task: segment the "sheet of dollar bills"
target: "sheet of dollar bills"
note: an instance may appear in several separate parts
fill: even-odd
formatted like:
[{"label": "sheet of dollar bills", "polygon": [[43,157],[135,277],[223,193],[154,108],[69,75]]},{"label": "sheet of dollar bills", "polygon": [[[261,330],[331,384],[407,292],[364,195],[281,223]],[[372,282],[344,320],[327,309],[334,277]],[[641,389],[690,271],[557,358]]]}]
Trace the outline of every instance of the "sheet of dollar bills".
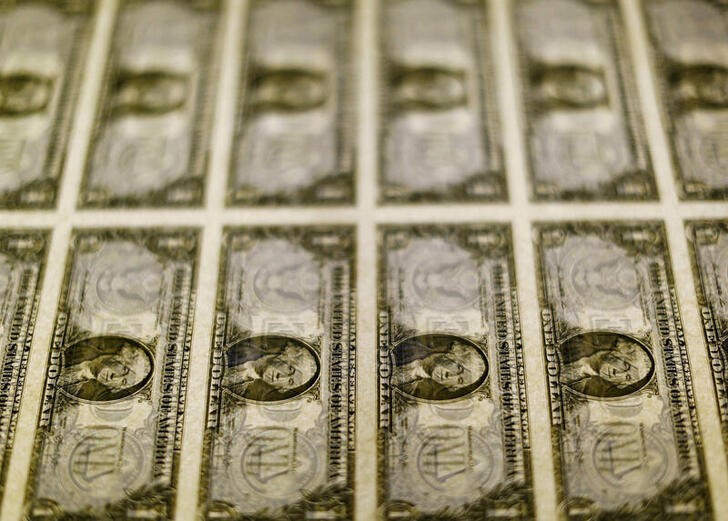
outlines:
[{"label": "sheet of dollar bills", "polygon": [[2,521],[157,520],[256,521],[704,520],[728,517],[728,1],[707,0],[0,0],[0,488]]}]

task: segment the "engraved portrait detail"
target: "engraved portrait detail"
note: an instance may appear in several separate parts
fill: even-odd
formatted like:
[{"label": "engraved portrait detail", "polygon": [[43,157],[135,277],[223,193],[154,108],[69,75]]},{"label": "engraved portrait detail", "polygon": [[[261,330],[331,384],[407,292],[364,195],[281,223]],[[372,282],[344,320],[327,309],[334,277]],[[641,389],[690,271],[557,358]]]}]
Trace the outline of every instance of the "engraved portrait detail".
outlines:
[{"label": "engraved portrait detail", "polygon": [[669,81],[673,90],[673,94],[679,103],[686,108],[702,107],[707,108],[728,108],[728,67],[722,67],[714,65],[695,65],[680,68],[672,71]]},{"label": "engraved portrait detail", "polygon": [[188,79],[186,75],[160,71],[147,71],[145,72],[124,72],[115,80],[114,89],[113,106],[116,114],[156,115],[182,109],[188,97]]},{"label": "engraved portrait detail", "polygon": [[390,81],[392,82],[391,102],[400,109],[439,110],[448,109],[466,104],[468,95],[465,80],[465,72],[461,70],[451,70],[433,67],[422,67],[424,68],[399,69],[395,70]]},{"label": "engraved portrait detail", "polygon": [[436,401],[452,400],[463,397],[477,390],[486,380],[488,373],[488,364],[484,353],[476,344],[461,337],[444,334],[419,335],[403,341],[393,348],[393,384],[404,394],[417,399]]},{"label": "engraved portrait detail", "polygon": [[153,361],[150,351],[140,343],[129,338],[107,336],[91,338],[79,341],[64,349],[62,370],[59,379],[59,387],[66,393],[78,399],[90,402],[106,402],[127,398],[142,389],[151,379],[153,372]]},{"label": "engraved portrait detail", "polygon": [[603,73],[604,72],[577,65],[564,65],[545,68],[537,68],[532,72],[531,79],[535,99],[545,108],[561,107],[566,108],[594,108],[608,103],[608,94]]},{"label": "engraved portrait detail", "polygon": [[6,75],[0,75],[0,117],[21,117],[44,111],[51,100],[53,93],[53,79],[31,74],[20,74]]},{"label": "engraved portrait detail", "polygon": [[565,386],[579,393],[595,398],[614,398],[627,396],[640,390],[650,381],[655,371],[654,362],[648,349],[635,339],[622,334],[610,332],[590,332],[572,336],[560,345],[559,356],[561,361],[560,380]]},{"label": "engraved portrait detail", "polygon": [[262,69],[252,79],[252,89],[250,103],[255,110],[266,111],[297,112],[311,110],[322,107],[326,102],[329,95],[329,81],[325,72],[311,71],[300,69]]},{"label": "engraved portrait detail", "polygon": [[250,338],[240,341],[227,350],[223,384],[228,391],[241,398],[259,402],[272,402],[290,399],[302,394],[312,387],[318,379],[320,371],[320,363],[313,349],[298,339],[271,335]]}]

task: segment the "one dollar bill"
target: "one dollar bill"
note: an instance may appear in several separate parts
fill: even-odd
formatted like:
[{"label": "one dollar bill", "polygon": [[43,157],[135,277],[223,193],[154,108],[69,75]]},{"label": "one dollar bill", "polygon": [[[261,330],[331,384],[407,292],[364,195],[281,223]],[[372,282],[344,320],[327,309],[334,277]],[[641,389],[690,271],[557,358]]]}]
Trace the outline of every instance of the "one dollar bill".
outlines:
[{"label": "one dollar bill", "polygon": [[659,222],[626,222],[556,223],[536,225],[535,241],[540,275],[538,282],[551,420],[552,443],[561,518],[574,521],[592,519],[711,519],[711,507],[684,335],[677,303],[664,228]]},{"label": "one dollar bill", "polygon": [[71,115],[77,95],[89,40],[94,2],[90,0],[61,0],[21,1],[3,0],[0,4],[0,119],[0,208],[14,209],[23,208],[39,209],[54,207],[70,131]]},{"label": "one dollar bill", "polygon": [[637,99],[625,28],[618,2],[594,2],[587,0],[522,0],[514,3],[514,16],[517,34],[521,81],[524,99],[525,143],[533,198],[556,200],[655,200],[657,192],[641,119],[637,110]]},{"label": "one dollar bill", "polygon": [[237,119],[229,177],[227,203],[233,205],[295,204],[304,205],[352,203],[354,197],[353,144],[350,125],[352,69],[352,16],[355,2],[350,0],[252,0],[249,4]]},{"label": "one dollar bill", "polygon": [[45,268],[49,235],[46,231],[26,230],[0,230],[0,499],[4,491],[10,455],[16,431],[16,425],[25,378],[27,365],[35,323],[42,276]]},{"label": "one dollar bill", "polygon": [[341,226],[231,229],[225,232],[211,360],[210,389],[200,494],[200,516],[210,520],[347,520],[353,518],[353,498],[355,383],[355,271],[354,228]]},{"label": "one dollar bill", "polygon": [[450,0],[391,0],[382,3],[380,38],[381,113],[379,183],[379,198],[383,202],[458,201],[505,200],[507,194],[496,114],[495,90],[491,75],[492,67],[490,21],[486,2]]},{"label": "one dollar bill", "polygon": [[692,265],[696,283],[697,303],[701,315],[708,351],[724,440],[728,440],[728,374],[725,370],[728,366],[728,221],[691,221],[687,223],[688,238],[692,247]]},{"label": "one dollar bill", "polygon": [[48,362],[47,373],[26,496],[26,517],[32,520],[88,519],[139,519],[162,520],[172,518],[190,350],[198,237],[195,229],[86,230],[74,232]]},{"label": "one dollar bill", "polygon": [[81,187],[79,205],[85,207],[132,206],[194,206],[201,205],[207,167],[209,131],[216,74],[217,38],[222,0],[122,0],[117,16],[93,133],[87,154],[85,175]]},{"label": "one dollar bill", "polygon": [[683,199],[723,200],[728,199],[728,95],[728,4],[720,1],[700,0],[651,0],[642,2],[653,53],[657,84],[664,108],[664,122],[668,135],[679,192]]},{"label": "one dollar bill", "polygon": [[507,225],[402,225],[382,227],[379,236],[378,406],[379,418],[379,498],[381,514],[385,520],[430,520],[533,519],[533,505],[525,378],[510,230]]}]

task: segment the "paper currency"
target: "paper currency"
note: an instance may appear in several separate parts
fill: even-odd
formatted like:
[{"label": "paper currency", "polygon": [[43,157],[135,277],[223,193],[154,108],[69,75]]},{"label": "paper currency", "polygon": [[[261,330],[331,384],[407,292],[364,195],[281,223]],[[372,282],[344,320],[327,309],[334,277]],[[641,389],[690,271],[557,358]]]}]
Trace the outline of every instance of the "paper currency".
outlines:
[{"label": "paper currency", "polygon": [[728,177],[726,173],[728,162],[728,49],[728,6],[725,2],[702,0],[654,0],[642,3],[652,45],[657,84],[660,91],[665,114],[664,121],[668,134],[679,191],[682,199],[704,199],[721,200],[728,199]]},{"label": "paper currency", "polygon": [[379,385],[379,481],[380,507],[385,519],[412,519],[472,520],[490,518],[533,519],[525,378],[510,233],[508,225],[400,225],[380,228],[379,333],[378,363]]},{"label": "paper currency", "polygon": [[563,519],[711,519],[711,506],[693,395],[691,375],[671,271],[668,247],[662,225],[654,222],[545,223],[536,226],[536,245],[540,276],[541,315],[551,413],[551,428],[560,507]]},{"label": "paper currency", "polygon": [[194,229],[87,230],[74,233],[48,363],[45,390],[42,401],[26,498],[26,517],[32,520],[85,519],[168,519],[172,517],[190,349],[197,251],[197,233]]},{"label": "paper currency", "polygon": [[390,0],[381,5],[381,107],[379,195],[382,202],[505,200],[508,195],[502,163],[491,68],[490,24],[485,2],[446,0]]},{"label": "paper currency", "polygon": [[302,205],[352,203],[354,196],[353,151],[350,125],[352,65],[351,40],[353,2],[346,0],[251,0],[249,8],[238,113],[228,187],[227,202],[232,205],[295,204]]},{"label": "paper currency", "polygon": [[618,3],[581,0],[526,0],[513,3],[520,61],[520,73],[524,98],[526,150],[533,198],[565,200],[652,200],[658,198],[642,123],[637,108],[637,101],[627,40]]},{"label": "paper currency", "polygon": [[93,134],[87,155],[86,169],[79,200],[79,206],[195,206],[201,204],[207,165],[210,120],[215,83],[216,35],[221,8],[219,0],[172,1],[123,0],[119,10]]},{"label": "paper currency", "polygon": [[46,261],[48,233],[44,231],[14,230],[0,230],[0,361],[0,443],[0,499],[3,494],[20,405],[20,401],[25,380],[27,363],[34,329],[42,278]]},{"label": "paper currency", "polygon": [[353,227],[331,227],[228,229],[225,233],[212,352],[207,423],[200,495],[201,517],[212,520],[351,519],[353,515],[355,376],[355,287]]},{"label": "paper currency", "polygon": [[692,262],[699,309],[703,323],[705,339],[708,347],[708,351],[723,432],[724,439],[728,441],[728,388],[726,378],[726,365],[728,352],[728,221],[692,221],[687,224],[688,235],[692,248]]},{"label": "paper currency", "polygon": [[0,209],[44,209],[54,207],[69,134],[71,115],[77,94],[89,39],[93,2],[79,0],[0,2],[0,143]]}]

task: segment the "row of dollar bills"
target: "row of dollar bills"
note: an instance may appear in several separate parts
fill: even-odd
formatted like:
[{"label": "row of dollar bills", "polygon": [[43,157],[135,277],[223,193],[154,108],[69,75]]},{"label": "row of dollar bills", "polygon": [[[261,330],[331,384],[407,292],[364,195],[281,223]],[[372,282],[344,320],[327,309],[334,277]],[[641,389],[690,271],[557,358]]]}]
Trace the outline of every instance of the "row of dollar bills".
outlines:
[{"label": "row of dollar bills", "polygon": [[[229,138],[232,143],[224,199],[230,206],[350,204],[355,200],[355,84],[357,55],[353,45],[355,3],[349,0],[249,1],[243,31],[233,43],[244,50],[238,62],[236,116]],[[225,16],[221,0],[165,1],[122,0],[106,43],[108,57],[98,91],[89,94],[96,106],[77,201],[79,207],[195,207],[203,203]],[[508,196],[498,112],[491,24],[486,0],[388,0],[381,4],[377,46],[380,116],[378,174],[379,198],[382,203],[506,201]],[[531,197],[535,200],[649,201],[659,199],[622,12],[615,1],[559,0],[520,0],[510,2],[515,54]],[[56,200],[75,102],[92,103],[79,97],[97,4],[89,0],[2,1],[0,8],[3,35],[0,50],[0,205],[4,208],[53,208]],[[728,121],[728,42],[725,7],[719,0],[645,0],[642,5],[679,195],[689,200],[725,200],[728,196],[725,143]]]},{"label": "row of dollar bills", "polygon": [[[356,343],[356,247],[353,227],[337,225],[228,228],[223,232],[212,336],[205,345],[191,345],[200,242],[198,230],[187,228],[83,228],[72,233],[51,342],[47,348],[47,365],[24,500],[27,519],[166,519],[173,516],[185,409],[191,401],[206,408],[198,507],[203,519],[350,519],[353,515],[357,371],[377,372],[377,393],[368,402],[378,423],[376,491],[383,519],[533,519],[534,507],[530,435],[552,435],[555,476],[565,519],[711,519],[711,503],[685,340],[663,224],[653,221],[583,221],[534,224],[534,240],[543,354],[545,358],[550,424],[530,426],[512,235],[509,224],[407,224],[382,226],[378,232],[377,345]],[[47,231],[0,231],[0,302],[3,357],[0,372],[0,426],[2,483],[13,478],[7,473],[48,246]],[[728,406],[724,368],[728,319],[728,220],[687,223],[697,290],[724,435],[728,435]],[[206,397],[186,394],[191,350],[210,353]],[[376,350],[376,367],[356,366],[357,351]]]},{"label": "row of dollar bills", "polygon": [[9,521],[166,520],[254,521],[355,520],[721,520],[727,506],[728,383],[728,1],[710,0],[0,0],[0,517]]}]

